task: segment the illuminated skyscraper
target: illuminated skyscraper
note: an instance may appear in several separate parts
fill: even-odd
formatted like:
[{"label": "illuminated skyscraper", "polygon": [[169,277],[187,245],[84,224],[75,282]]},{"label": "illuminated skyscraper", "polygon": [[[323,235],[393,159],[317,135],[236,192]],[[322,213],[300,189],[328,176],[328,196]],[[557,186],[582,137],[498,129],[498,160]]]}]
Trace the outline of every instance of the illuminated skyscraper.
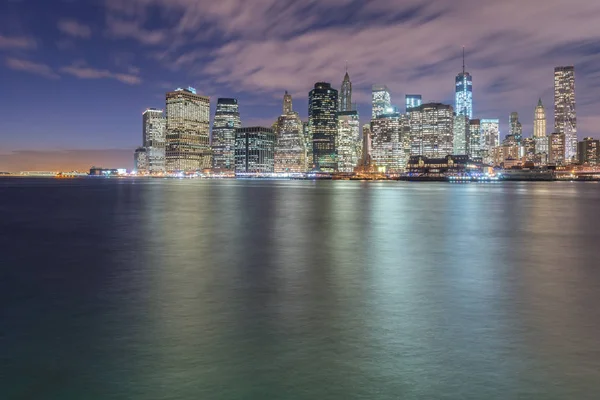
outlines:
[{"label": "illuminated skyscraper", "polygon": [[566,135],[563,133],[552,133],[549,137],[549,162],[557,165],[561,165],[565,164],[565,157]]},{"label": "illuminated skyscraper", "polygon": [[135,170],[139,174],[145,174],[149,172],[149,167],[147,149],[144,147],[140,147],[135,150],[134,158]]},{"label": "illuminated skyscraper", "polygon": [[369,124],[363,125],[362,138],[362,158],[361,165],[364,167],[368,167],[371,165],[372,143],[372,134],[371,129]]},{"label": "illuminated skyscraper", "polygon": [[453,155],[469,155],[469,120],[467,116],[461,114],[454,116],[453,133]]},{"label": "illuminated skyscraper", "polygon": [[510,115],[509,122],[510,132],[509,134],[513,136],[517,146],[521,146],[522,144],[522,125],[519,121],[518,114],[517,112],[512,112]]},{"label": "illuminated skyscraper", "polygon": [[323,172],[334,172],[337,170],[336,159],[336,150],[335,145],[337,130],[338,90],[332,89],[330,83],[317,82],[309,94],[309,127],[313,142],[313,162],[316,168]]},{"label": "illuminated skyscraper", "polygon": [[540,98],[534,114],[534,132],[533,136],[535,143],[535,150],[536,154],[548,154],[548,142],[546,123],[546,115],[544,107]]},{"label": "illuminated skyscraper", "polygon": [[237,99],[229,98],[219,98],[217,101],[216,111],[213,123],[212,137],[213,165],[214,170],[220,172],[233,172],[235,168],[235,130],[241,127],[241,123]]},{"label": "illuminated skyscraper", "polygon": [[281,115],[287,115],[293,112],[292,97],[286,90],[285,92],[283,102],[283,114]]},{"label": "illuminated skyscraper", "polygon": [[401,172],[406,165],[402,143],[400,139],[400,115],[396,113],[382,114],[371,121],[372,141],[372,161],[381,172],[392,173]]},{"label": "illuminated skyscraper", "polygon": [[467,115],[471,120],[473,117],[473,107],[472,84],[472,77],[465,69],[464,47],[463,50],[463,71],[457,75],[455,82],[455,109],[457,114]]},{"label": "illuminated skyscraper", "polygon": [[600,165],[600,141],[590,137],[586,137],[582,141],[578,143],[578,159],[580,164],[584,164],[594,166]]},{"label": "illuminated skyscraper", "polygon": [[439,103],[425,103],[409,112],[411,136],[411,155],[415,156],[420,155],[433,158],[440,158],[453,153],[454,142],[453,137],[453,131],[454,115],[452,106]]},{"label": "illuminated skyscraper", "polygon": [[556,67],[554,73],[554,131],[557,133],[565,134],[565,162],[571,162],[577,157],[577,129],[575,103],[575,75],[573,66],[565,66],[563,67]]},{"label": "illuminated skyscraper", "polygon": [[469,121],[469,147],[468,149],[470,158],[476,160],[481,160],[481,121],[478,119],[474,119]]},{"label": "illuminated skyscraper", "polygon": [[350,80],[347,70],[342,83],[340,94],[339,111],[344,112],[348,111],[352,111],[352,84]]},{"label": "illuminated skyscraper", "polygon": [[499,126],[500,124],[498,119],[481,119],[480,153],[483,163],[493,164],[493,149],[500,145],[500,139]]},{"label": "illuminated skyscraper", "polygon": [[422,104],[422,96],[418,94],[409,94],[405,95],[405,110],[407,114],[411,109],[418,107]]},{"label": "illuminated skyscraper", "polygon": [[313,145],[312,134],[309,125],[308,121],[302,121],[302,130],[306,149],[307,153],[307,169],[308,171],[312,170],[314,162],[313,161]]},{"label": "illuminated skyscraper", "polygon": [[534,138],[530,137],[522,139],[523,154],[526,159],[526,161],[530,162],[534,162],[535,160],[535,142]]},{"label": "illuminated skyscraper", "polygon": [[143,113],[143,146],[146,150],[147,166],[148,173],[160,173],[165,171],[165,158],[166,138],[165,133],[166,125],[166,121],[162,110],[150,108]]},{"label": "illuminated skyscraper", "polygon": [[306,172],[308,168],[307,161],[307,153],[303,129],[303,124],[297,112],[292,111],[292,97],[286,92],[283,103],[284,114],[279,117],[276,126],[276,141],[274,159],[274,171],[277,173],[302,173]]},{"label": "illuminated skyscraper", "polygon": [[194,88],[178,89],[166,94],[166,171],[193,171],[212,167],[211,149],[209,141],[210,97],[197,95]]},{"label": "illuminated skyscraper", "polygon": [[391,104],[391,98],[390,93],[386,85],[373,85],[372,90],[372,119],[378,118],[379,116],[384,114],[393,112]]},{"label": "illuminated skyscraper", "polygon": [[338,171],[348,173],[353,172],[355,167],[359,165],[361,151],[360,126],[359,115],[357,111],[342,111],[338,113],[338,134],[336,138],[337,161]]},{"label": "illuminated skyscraper", "polygon": [[275,134],[273,130],[269,128],[259,127],[250,127],[246,128],[240,128],[236,129],[235,155],[235,174],[261,174],[274,172],[274,158]]}]

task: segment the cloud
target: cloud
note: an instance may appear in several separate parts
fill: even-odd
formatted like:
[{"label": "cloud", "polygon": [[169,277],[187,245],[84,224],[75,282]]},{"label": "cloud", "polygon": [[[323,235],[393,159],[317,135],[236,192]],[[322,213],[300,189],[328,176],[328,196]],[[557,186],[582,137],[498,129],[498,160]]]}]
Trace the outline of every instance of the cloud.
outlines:
[{"label": "cloud", "polygon": [[0,49],[17,49],[22,50],[33,49],[37,47],[37,44],[35,40],[29,37],[24,37],[20,36],[14,37],[5,36],[0,34]]},{"label": "cloud", "polygon": [[78,38],[87,38],[91,37],[92,32],[90,27],[86,25],[80,23],[74,20],[64,19],[59,21],[58,25],[58,29],[63,33],[70,36]]},{"label": "cloud", "polygon": [[18,150],[5,154],[0,154],[0,171],[4,172],[35,171],[71,171],[76,170],[83,171],[87,171],[93,166],[97,166],[109,168],[133,168],[133,150],[121,149],[101,149],[99,150],[83,149],[81,150]]},{"label": "cloud", "polygon": [[45,64],[32,62],[27,60],[10,57],[6,59],[5,65],[9,68],[17,71],[21,71],[30,73],[45,77],[51,79],[60,79],[59,75],[55,73],[51,67]]},{"label": "cloud", "polygon": [[141,43],[147,45],[156,45],[165,43],[168,39],[168,35],[166,31],[162,30],[148,30],[139,25],[139,23],[134,20],[126,20],[110,17],[107,20],[107,33],[110,37],[117,38],[128,38],[136,40]]},{"label": "cloud", "polygon": [[[73,65],[64,67],[59,70],[62,72],[74,76],[80,79],[114,79],[130,85],[136,85],[142,82],[141,78],[137,74],[127,73],[118,73],[107,70],[93,68],[81,63],[74,63]],[[138,72],[138,70],[132,72]]]}]

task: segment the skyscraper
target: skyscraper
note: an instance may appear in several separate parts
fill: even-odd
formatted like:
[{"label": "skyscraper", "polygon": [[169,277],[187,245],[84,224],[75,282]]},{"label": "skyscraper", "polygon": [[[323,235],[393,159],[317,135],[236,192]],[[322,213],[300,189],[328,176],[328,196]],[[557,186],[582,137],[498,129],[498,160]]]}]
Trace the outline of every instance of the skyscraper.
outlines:
[{"label": "skyscraper", "polygon": [[460,114],[454,116],[453,133],[453,155],[469,155],[469,118],[465,115]]},{"label": "skyscraper", "polygon": [[194,88],[176,90],[166,94],[166,116],[167,120],[166,127],[166,170],[171,171],[195,171],[199,169],[210,168],[212,164],[211,150],[209,140],[210,101],[209,97],[197,95]]},{"label": "skyscraper", "polygon": [[481,160],[481,121],[478,119],[474,119],[469,121],[469,154],[470,158],[476,160]]},{"label": "skyscraper", "polygon": [[372,161],[377,168],[387,173],[394,173],[401,172],[406,165],[402,143],[400,139],[400,116],[398,113],[380,114],[377,118],[371,120],[372,142]]},{"label": "skyscraper", "polygon": [[509,122],[510,132],[509,134],[513,136],[517,146],[521,146],[522,144],[522,125],[519,120],[517,112],[512,112],[510,115]]},{"label": "skyscraper", "polygon": [[283,102],[283,114],[281,115],[286,115],[292,113],[293,109],[292,102],[292,97],[286,90],[285,92]]},{"label": "skyscraper", "polygon": [[548,153],[548,140],[546,132],[546,115],[544,107],[540,98],[534,112],[534,132],[533,136],[535,143],[535,150],[536,154]]},{"label": "skyscraper", "polygon": [[360,161],[361,146],[360,133],[360,126],[359,115],[357,111],[340,111],[338,114],[338,134],[336,138],[337,164],[339,172],[352,173]]},{"label": "skyscraper", "polygon": [[380,115],[393,112],[391,105],[391,98],[389,90],[386,85],[373,85],[372,90],[372,119],[378,118]]},{"label": "skyscraper", "polygon": [[160,173],[165,171],[165,160],[166,138],[165,133],[166,125],[166,121],[162,110],[150,108],[143,113],[143,146],[146,150],[147,168],[149,173]]},{"label": "skyscraper", "polygon": [[555,133],[565,134],[565,162],[572,162],[577,155],[577,129],[575,103],[575,75],[573,66],[564,66],[562,67],[556,67],[554,71],[554,129]]},{"label": "skyscraper", "polygon": [[412,109],[418,107],[422,104],[422,96],[419,94],[408,94],[406,95],[405,96],[405,112],[407,113]]},{"label": "skyscraper", "polygon": [[145,174],[149,172],[149,167],[147,149],[144,147],[140,147],[135,150],[134,157],[135,171],[139,174]]},{"label": "skyscraper", "polygon": [[348,111],[352,111],[352,85],[347,69],[341,86],[339,107],[339,111],[344,112]]},{"label": "skyscraper", "polygon": [[578,160],[580,164],[585,164],[593,166],[596,166],[600,164],[600,141],[596,139],[590,137],[586,137],[582,141],[578,143]]},{"label": "skyscraper", "polygon": [[566,135],[563,133],[558,133],[554,132],[549,137],[549,162],[557,165],[561,165],[565,164],[565,157]]},{"label": "skyscraper", "polygon": [[306,172],[308,168],[307,161],[307,154],[302,122],[297,112],[292,111],[292,97],[286,92],[284,96],[283,105],[284,114],[279,117],[276,126],[276,140],[274,158],[274,171],[277,173],[302,173]]},{"label": "skyscraper", "polygon": [[261,174],[274,172],[274,157],[275,135],[274,131],[270,128],[258,127],[250,127],[246,128],[240,128],[236,129],[235,157],[235,174]]},{"label": "skyscraper", "polygon": [[338,90],[332,89],[330,83],[321,82],[317,82],[309,94],[309,127],[313,142],[313,162],[318,170],[325,172],[334,172],[337,170],[335,140],[337,131]]},{"label": "skyscraper", "polygon": [[362,138],[362,158],[361,165],[364,167],[370,167],[371,163],[372,141],[372,134],[371,129],[369,124],[363,125]]},{"label": "skyscraper", "polygon": [[235,130],[241,127],[241,123],[238,103],[237,99],[229,98],[218,98],[213,125],[212,136],[213,166],[214,170],[220,172],[233,172],[235,168]]},{"label": "skyscraper", "polygon": [[472,76],[465,70],[465,61],[464,46],[463,49],[463,71],[457,75],[455,81],[455,109],[457,114],[467,115],[471,120],[473,117]]},{"label": "skyscraper", "polygon": [[454,115],[452,106],[439,103],[427,103],[411,110],[409,114],[410,119],[411,141],[411,155],[415,156],[420,155],[432,158],[440,158],[453,153],[453,129]]},{"label": "skyscraper", "polygon": [[499,120],[497,119],[481,119],[480,153],[483,162],[489,164],[493,163],[493,149],[500,145]]}]

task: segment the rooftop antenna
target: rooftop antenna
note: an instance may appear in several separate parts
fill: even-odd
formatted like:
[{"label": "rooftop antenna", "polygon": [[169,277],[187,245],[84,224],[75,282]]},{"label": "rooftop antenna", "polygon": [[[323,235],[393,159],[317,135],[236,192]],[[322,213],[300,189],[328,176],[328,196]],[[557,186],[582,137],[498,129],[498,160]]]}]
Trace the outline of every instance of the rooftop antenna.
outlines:
[{"label": "rooftop antenna", "polygon": [[346,60],[345,65],[346,74],[348,71],[348,60]]},{"label": "rooftop antenna", "polygon": [[465,73],[465,47],[463,44],[462,48],[463,52],[463,76]]}]

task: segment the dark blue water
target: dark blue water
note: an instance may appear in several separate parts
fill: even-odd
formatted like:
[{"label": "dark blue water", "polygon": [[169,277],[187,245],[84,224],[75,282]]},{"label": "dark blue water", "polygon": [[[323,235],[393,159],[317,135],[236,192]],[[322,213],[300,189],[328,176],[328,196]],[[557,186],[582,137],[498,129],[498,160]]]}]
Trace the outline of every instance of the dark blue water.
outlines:
[{"label": "dark blue water", "polygon": [[591,183],[451,184],[274,181],[72,180],[1,179],[0,188],[0,399],[557,399],[598,399],[600,390],[600,185]]}]

